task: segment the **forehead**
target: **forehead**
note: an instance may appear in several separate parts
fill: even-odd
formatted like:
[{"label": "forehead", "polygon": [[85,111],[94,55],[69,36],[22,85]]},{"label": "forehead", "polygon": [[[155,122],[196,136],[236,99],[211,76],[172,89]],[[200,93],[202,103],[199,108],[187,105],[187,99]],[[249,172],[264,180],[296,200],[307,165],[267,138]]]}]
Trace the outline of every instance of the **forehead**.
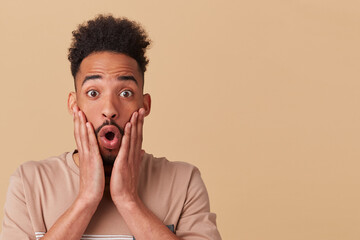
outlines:
[{"label": "forehead", "polygon": [[76,85],[80,87],[86,76],[92,75],[100,75],[105,78],[110,77],[114,77],[115,78],[123,75],[126,76],[133,76],[141,86],[143,82],[143,78],[140,69],[136,60],[124,54],[104,51],[105,52],[99,52],[93,53],[88,56],[84,58],[80,65],[79,70],[76,76]]}]

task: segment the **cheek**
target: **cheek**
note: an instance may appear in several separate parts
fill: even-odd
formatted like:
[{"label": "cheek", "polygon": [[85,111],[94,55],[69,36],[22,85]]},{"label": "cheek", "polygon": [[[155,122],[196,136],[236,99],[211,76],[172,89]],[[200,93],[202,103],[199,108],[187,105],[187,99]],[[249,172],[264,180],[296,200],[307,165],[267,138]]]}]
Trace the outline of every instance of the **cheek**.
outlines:
[{"label": "cheek", "polygon": [[84,113],[86,117],[88,122],[92,123],[95,128],[96,126],[100,124],[98,123],[100,119],[99,117],[99,113],[101,113],[101,109],[99,107],[93,106],[91,108],[87,107],[80,108]]},{"label": "cheek", "polygon": [[118,108],[119,118],[118,118],[125,126],[126,122],[130,121],[130,119],[133,113],[138,109],[136,105],[126,105],[119,109]]}]

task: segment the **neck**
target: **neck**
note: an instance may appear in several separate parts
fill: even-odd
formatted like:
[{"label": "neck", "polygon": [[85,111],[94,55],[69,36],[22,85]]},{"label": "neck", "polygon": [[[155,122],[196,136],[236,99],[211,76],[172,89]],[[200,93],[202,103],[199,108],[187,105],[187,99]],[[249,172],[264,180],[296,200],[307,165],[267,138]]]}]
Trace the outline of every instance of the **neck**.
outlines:
[{"label": "neck", "polygon": [[[112,173],[113,164],[108,164],[104,165],[105,182],[105,187],[107,188],[109,186],[110,182],[111,173]],[[76,152],[73,155],[73,159],[75,163],[78,167],[80,167],[80,163],[79,154],[80,153]]]}]

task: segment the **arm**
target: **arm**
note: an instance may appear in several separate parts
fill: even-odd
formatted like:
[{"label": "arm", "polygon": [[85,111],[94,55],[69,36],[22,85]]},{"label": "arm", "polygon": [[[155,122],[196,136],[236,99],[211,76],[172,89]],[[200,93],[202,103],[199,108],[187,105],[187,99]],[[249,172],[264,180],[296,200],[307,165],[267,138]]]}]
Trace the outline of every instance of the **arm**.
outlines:
[{"label": "arm", "polygon": [[[91,155],[96,156],[98,152],[97,143],[91,125],[86,126],[85,121],[85,116],[81,113],[74,114],[74,133],[80,156],[80,188],[79,195],[69,209],[58,219],[54,225],[42,239],[64,239],[69,240],[74,239],[79,240],[82,234],[85,230],[101,199],[103,193],[104,183],[103,170],[95,171],[102,166],[102,162],[100,158],[90,158]],[[29,213],[28,204],[26,199],[22,177],[22,171],[21,166],[11,177],[5,205],[2,232],[0,238],[2,240],[14,239],[23,240],[32,240],[36,239],[34,230]]]},{"label": "arm", "polygon": [[208,194],[204,183],[201,177],[200,172],[197,168],[194,168],[191,173],[190,181],[189,182],[187,188],[186,198],[182,210],[177,226],[176,232],[178,236],[184,239],[188,240],[192,239],[201,240],[199,239],[208,240],[221,240],[221,237],[217,228],[216,223],[216,214],[211,212],[210,211],[210,207]]},{"label": "arm", "polygon": [[56,222],[51,228],[45,235],[42,240],[52,239],[60,240],[64,239],[79,240],[89,223],[97,207],[94,208],[94,204],[90,204],[85,202],[78,198],[70,207]]},{"label": "arm", "polygon": [[21,167],[16,170],[16,172],[10,177],[10,181],[6,198],[4,209],[4,215],[3,219],[2,230],[0,238],[1,240],[14,239],[21,239],[25,240],[35,239],[35,235],[34,231],[27,207],[26,196],[25,198],[24,188],[20,172]]},{"label": "arm", "polygon": [[104,171],[102,162],[93,128],[90,123],[86,121],[85,116],[77,107],[73,109],[74,113],[74,133],[77,146],[79,152],[80,184],[80,188],[78,196],[69,209],[62,215],[45,235],[42,239],[45,240],[49,239],[54,240],[79,240],[86,229],[101,200],[104,191],[105,181]]},{"label": "arm", "polygon": [[142,141],[142,130],[145,113],[144,109],[140,109],[139,111],[134,113],[130,121],[125,127],[125,132],[119,153],[115,161],[110,182],[110,190],[113,201],[119,212],[123,217],[127,225],[137,240],[149,240],[154,239],[175,240],[179,238],[174,234],[146,207],[138,196],[137,187],[139,175],[139,170],[143,152],[141,149]]}]

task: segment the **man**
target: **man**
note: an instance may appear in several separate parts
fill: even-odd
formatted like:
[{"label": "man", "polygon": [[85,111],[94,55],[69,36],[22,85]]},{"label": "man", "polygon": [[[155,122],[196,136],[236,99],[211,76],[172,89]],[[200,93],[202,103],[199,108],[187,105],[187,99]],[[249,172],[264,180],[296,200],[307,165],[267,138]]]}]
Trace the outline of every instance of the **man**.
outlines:
[{"label": "man", "polygon": [[144,53],[150,42],[144,30],[137,24],[126,19],[116,19],[111,16],[100,16],[79,27],[73,34],[73,42],[69,52],[69,58],[76,91],[69,94],[68,107],[74,118],[74,134],[78,150],[41,161],[25,163],[12,175],[6,201],[1,239],[13,240],[30,239],[67,239],[157,239],[221,239],[216,227],[215,214],[210,212],[207,192],[197,168],[185,163],[170,162],[164,158],[156,158],[142,150],[142,130],[145,117],[151,112],[151,95],[143,93],[144,75],[148,61]]}]

